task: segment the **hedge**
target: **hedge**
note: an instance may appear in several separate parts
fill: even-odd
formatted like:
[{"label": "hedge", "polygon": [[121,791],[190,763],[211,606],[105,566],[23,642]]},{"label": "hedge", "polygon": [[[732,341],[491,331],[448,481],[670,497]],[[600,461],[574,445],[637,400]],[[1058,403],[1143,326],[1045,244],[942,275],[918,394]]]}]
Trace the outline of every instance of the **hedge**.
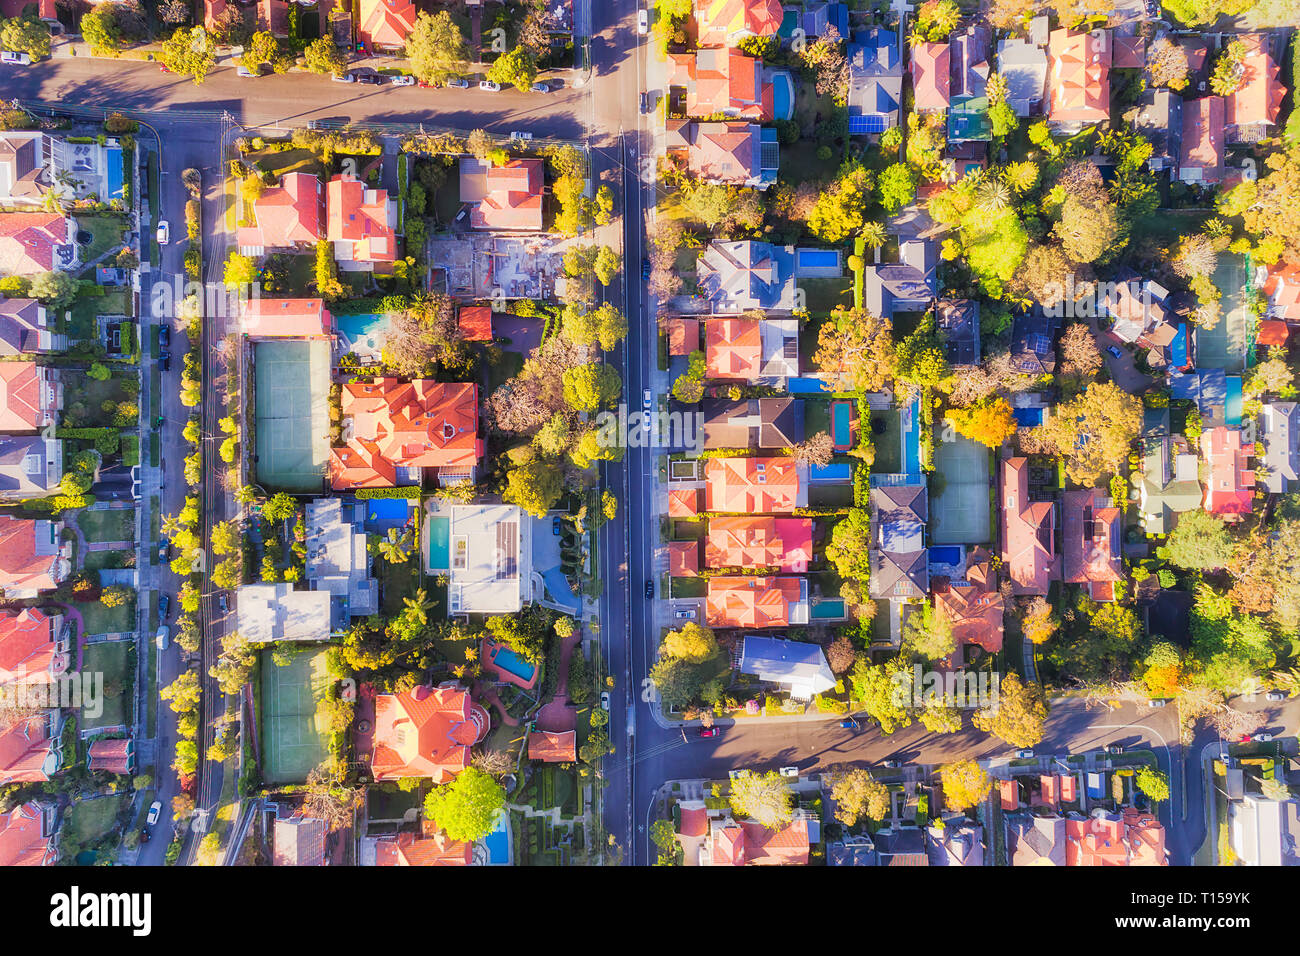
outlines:
[{"label": "hedge", "polygon": [[57,427],[55,431],[55,437],[63,439],[77,439],[94,440],[104,437],[115,436],[119,434],[118,429],[109,427],[89,427],[79,428]]},{"label": "hedge", "polygon": [[354,490],[353,495],[360,500],[381,498],[420,499],[422,492],[419,486],[405,486],[390,488],[365,488]]}]

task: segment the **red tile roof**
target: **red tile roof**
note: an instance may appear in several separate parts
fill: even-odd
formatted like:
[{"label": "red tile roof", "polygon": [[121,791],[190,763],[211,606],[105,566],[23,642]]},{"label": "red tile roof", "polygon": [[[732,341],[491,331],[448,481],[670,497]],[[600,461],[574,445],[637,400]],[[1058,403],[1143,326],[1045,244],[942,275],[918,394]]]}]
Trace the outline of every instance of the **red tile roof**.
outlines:
[{"label": "red tile roof", "polygon": [[466,305],[460,307],[457,314],[458,323],[461,333],[467,341],[491,341],[493,336],[492,327],[492,308],[488,306],[477,305],[471,306]]},{"label": "red tile roof", "polygon": [[438,829],[428,835],[405,832],[378,840],[376,844],[376,864],[380,866],[465,866],[473,863],[473,844],[451,840],[444,831]]},{"label": "red tile roof", "polygon": [[371,189],[355,176],[335,175],[327,186],[327,219],[326,238],[333,242],[351,243],[351,260],[362,262],[393,262],[396,256],[396,242],[395,229],[389,222],[389,205],[387,193],[384,189]]},{"label": "red tile roof", "polygon": [[807,865],[809,854],[809,835],[806,818],[798,817],[789,823],[774,830],[752,821],[715,823],[711,830],[711,855],[714,865]]},{"label": "red tile roof", "polygon": [[680,811],[681,821],[679,833],[683,836],[696,838],[705,836],[708,831],[708,811],[706,806],[688,807],[683,806]]},{"label": "red tile roof", "polygon": [[729,40],[751,35],[758,36],[772,36],[777,34],[783,20],[783,11],[780,0],[695,0],[695,18],[699,27],[698,46],[729,45]]},{"label": "red tile roof", "polygon": [[1123,817],[1125,828],[1125,837],[1130,853],[1129,860],[1131,866],[1169,866],[1165,843],[1165,830],[1159,820],[1151,814],[1140,811],[1134,807],[1124,809]]},{"label": "red tile roof", "polygon": [[472,208],[470,222],[473,229],[541,231],[544,223],[543,210],[544,161],[540,159],[514,159],[501,166],[492,166],[485,172],[485,196]]},{"label": "red tile roof", "polygon": [[712,517],[709,521],[706,548],[706,564],[713,568],[733,567],[756,568],[774,567],[786,573],[805,573],[812,558],[812,518],[782,518],[767,516]]},{"label": "red tile roof", "polygon": [[698,514],[699,488],[675,488],[668,491],[668,516],[673,517],[692,517]]},{"label": "red tile roof", "polygon": [[670,541],[668,547],[670,576],[677,577],[693,577],[698,575],[699,565],[699,548],[698,541]]},{"label": "red tile roof", "polygon": [[699,332],[699,319],[692,317],[677,317],[666,320],[666,332],[669,343],[669,355],[674,356],[687,356],[693,351],[698,350],[700,341]]},{"label": "red tile roof", "polygon": [[754,318],[711,318],[705,320],[706,358],[707,370],[709,378],[753,381],[760,377],[762,360],[761,320]]},{"label": "red tile roof", "polygon": [[1124,826],[1121,818],[1114,818],[1107,815],[1082,819],[1066,818],[1066,861],[1068,866],[1128,866],[1128,849],[1124,839]]},{"label": "red tile roof", "polygon": [[763,63],[736,50],[716,48],[700,49],[692,53],[669,54],[669,85],[686,89],[686,116],[691,117],[709,117],[721,114],[765,122],[774,118],[774,97],[772,84],[763,80]]},{"label": "red tile roof", "polygon": [[950,74],[951,46],[945,42],[921,42],[912,45],[910,69],[914,93],[915,109],[919,111],[938,111],[947,109],[950,101]]},{"label": "red tile roof", "polygon": [[1272,58],[1268,49],[1268,37],[1265,33],[1244,34],[1237,38],[1246,45],[1246,55],[1243,61],[1244,71],[1241,86],[1226,99],[1224,121],[1227,126],[1270,125],[1276,124],[1286,89],[1279,80],[1280,67]]},{"label": "red tile roof", "polygon": [[[37,521],[0,515],[0,591],[37,591],[54,589],[66,575],[59,573],[59,557],[54,554],[39,554],[36,544]],[[48,523],[42,523],[42,527],[48,527]]]},{"label": "red tile roof", "polygon": [[372,772],[376,781],[413,777],[430,778],[437,784],[447,783],[468,766],[471,748],[485,737],[489,729],[488,716],[482,708],[472,702],[468,691],[455,687],[432,688],[421,686],[403,694],[376,694]]},{"label": "red tile roof", "polygon": [[393,487],[396,483],[398,467],[423,468],[469,468],[480,458],[477,430],[477,386],[469,383],[441,383],[425,379],[403,382],[395,378],[380,378],[344,383],[340,407],[345,421],[351,420],[352,438],[343,446],[331,449],[329,469],[332,487],[337,490],[365,487]]},{"label": "red tile roof", "polygon": [[17,720],[6,727],[0,727],[0,785],[25,782],[41,782],[49,779],[44,765],[59,743],[49,737],[51,719],[46,713]]},{"label": "red tile roof", "polygon": [[285,819],[276,819],[273,837],[275,866],[325,866],[327,827],[323,819],[295,815]]},{"label": "red tile roof", "polygon": [[787,626],[791,623],[791,608],[800,601],[802,589],[800,577],[717,576],[709,579],[707,584],[706,619],[709,626],[753,629]]},{"label": "red tile roof", "polygon": [[14,18],[22,16],[27,8],[33,1],[37,3],[37,17],[44,20],[57,19],[56,0],[0,0],[0,16],[7,18]]},{"label": "red tile roof", "polygon": [[359,15],[358,38],[370,47],[396,48],[404,46],[408,36],[416,24],[417,10],[412,0],[359,0]]},{"label": "red tile roof", "polygon": [[1062,28],[1051,32],[1048,46],[1050,103],[1048,113],[1050,120],[1061,123],[1093,123],[1106,121],[1109,117],[1109,72],[1111,57],[1108,31],[1101,40],[1088,33],[1071,34],[1069,30]]},{"label": "red tile roof", "polygon": [[1019,784],[1014,780],[999,780],[999,788],[1001,809],[1005,811],[1015,811],[1019,806]]},{"label": "red tile roof", "polygon": [[1146,49],[1146,43],[1144,38],[1140,36],[1123,37],[1113,34],[1111,38],[1113,47],[1111,58],[1111,67],[1117,69],[1141,69],[1145,67]]},{"label": "red tile roof", "polygon": [[1029,500],[1028,460],[1023,457],[1006,458],[1002,464],[1002,494],[1003,568],[1012,582],[1014,592],[1018,594],[1046,595],[1051,580],[1059,580],[1060,568],[1055,552],[1053,529],[1054,504],[1049,501],[1033,502]]},{"label": "red tile roof", "polygon": [[1280,346],[1286,343],[1289,332],[1288,327],[1285,321],[1271,320],[1264,320],[1259,323],[1257,331],[1256,341],[1257,345]]},{"label": "red tile roof", "polygon": [[571,730],[560,732],[547,732],[543,731],[533,732],[528,735],[528,759],[552,763],[559,762],[573,762],[577,760],[576,731]]},{"label": "red tile roof", "polygon": [[316,338],[332,336],[334,328],[333,318],[322,299],[308,299],[252,298],[241,303],[241,318],[245,333],[254,338]]},{"label": "red tile roof", "polygon": [[26,361],[0,362],[0,434],[7,434],[38,431],[54,411],[42,397],[41,371],[36,362]]},{"label": "red tile roof", "polygon": [[0,686],[10,683],[40,681],[64,669],[56,665],[56,657],[62,658],[65,667],[67,655],[56,655],[52,619],[38,608],[0,610]]},{"label": "red tile roof", "polygon": [[0,867],[49,865],[55,861],[57,852],[52,842],[52,834],[45,834],[44,815],[40,807],[34,803],[16,805],[10,811],[0,814]]},{"label": "red tile roof", "polygon": [[1106,584],[1104,589],[1090,588],[1094,600],[1111,599],[1111,584],[1123,578],[1120,550],[1120,536],[1122,514],[1119,508],[1102,503],[1107,500],[1105,493],[1098,489],[1066,491],[1063,501],[1062,544],[1064,555],[1064,580],[1069,583]]},{"label": "red tile roof", "polygon": [[127,737],[117,739],[104,739],[95,741],[88,747],[89,769],[119,774],[129,774],[133,763],[133,750],[132,741]]},{"label": "red tile roof", "polygon": [[706,464],[706,511],[758,514],[778,512],[792,512],[797,506],[799,479],[794,458],[769,458],[745,457],[741,458],[710,458]]},{"label": "red tile roof", "polygon": [[69,222],[63,215],[56,213],[34,212],[0,212],[0,275],[32,275],[53,270],[56,263],[56,248],[69,243]]},{"label": "red tile roof", "polygon": [[299,244],[313,244],[324,237],[325,209],[325,195],[319,177],[308,173],[297,172],[284,175],[280,186],[268,188],[252,203],[254,225],[237,229],[237,245],[270,249],[294,247]]},{"label": "red tile roof", "polygon": [[1224,127],[1225,105],[1223,96],[1208,96],[1199,99],[1184,101],[1182,109],[1182,133],[1180,159],[1180,170],[1193,169],[1201,169],[1201,182],[1217,183],[1222,179],[1224,162]]},{"label": "red tile roof", "polygon": [[1002,648],[1004,633],[1003,617],[1005,603],[998,587],[988,551],[982,548],[974,548],[967,554],[967,569],[964,583],[951,582],[946,590],[936,591],[934,598],[935,611],[951,625],[953,639],[958,645],[975,644],[992,653],[998,653]]},{"label": "red tile roof", "polygon": [[1268,274],[1264,287],[1264,293],[1268,296],[1271,313],[1291,322],[1300,322],[1300,265],[1284,260],[1268,268]]},{"label": "red tile roof", "polygon": [[1204,507],[1206,511],[1222,516],[1229,520],[1238,520],[1253,509],[1254,472],[1247,467],[1247,457],[1254,452],[1253,446],[1243,447],[1240,429],[1219,426],[1210,429],[1202,435],[1203,451],[1209,470],[1209,477],[1206,486]]}]

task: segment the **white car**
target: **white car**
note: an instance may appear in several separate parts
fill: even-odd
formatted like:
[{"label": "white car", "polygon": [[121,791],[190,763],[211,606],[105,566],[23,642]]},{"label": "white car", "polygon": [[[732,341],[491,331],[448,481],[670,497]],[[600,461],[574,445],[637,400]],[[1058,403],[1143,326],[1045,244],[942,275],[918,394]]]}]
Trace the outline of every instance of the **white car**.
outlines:
[{"label": "white car", "polygon": [[648,10],[639,8],[637,16],[637,31],[639,35],[646,35],[649,31],[649,25]]},{"label": "white car", "polygon": [[157,649],[161,651],[165,651],[169,645],[170,633],[170,628],[164,625],[158,628],[155,639]]},{"label": "white car", "polygon": [[157,229],[157,242],[161,245],[167,245],[169,242],[170,229],[168,221],[164,220],[159,222]]},{"label": "white car", "polygon": [[0,53],[0,63],[15,65],[30,65],[32,61],[30,56],[27,52],[4,51]]},{"label": "white car", "polygon": [[1254,740],[1257,742],[1270,742],[1274,740],[1273,734],[1265,733],[1254,734]]},{"label": "white car", "polygon": [[600,698],[600,704],[602,709],[607,712],[611,710],[611,698],[609,692],[602,692]]},{"label": "white car", "polygon": [[511,131],[510,136],[511,140],[523,141],[531,141],[533,138],[533,133],[526,131]]},{"label": "white car", "polygon": [[243,78],[253,78],[260,77],[261,73],[258,71],[251,70],[241,65],[237,69],[237,76]]},{"label": "white car", "polygon": [[445,84],[447,88],[465,89],[469,89],[471,85],[469,81],[463,78],[448,79]]},{"label": "white car", "polygon": [[161,801],[154,801],[150,807],[147,816],[147,824],[150,826],[156,825],[161,815],[162,805]]},{"label": "white car", "polygon": [[411,86],[415,85],[415,77],[408,75],[397,75],[392,77],[392,85],[397,86]]},{"label": "white car", "polygon": [[501,87],[498,83],[485,79],[478,84],[478,89],[489,92],[497,92],[501,91]]},{"label": "white car", "polygon": [[332,81],[344,83],[356,83],[356,76],[351,73],[345,73],[343,74],[332,74],[331,77]]},{"label": "white car", "polygon": [[650,389],[645,389],[643,395],[643,415],[642,422],[643,430],[650,432],[653,415],[653,403],[652,394]]}]

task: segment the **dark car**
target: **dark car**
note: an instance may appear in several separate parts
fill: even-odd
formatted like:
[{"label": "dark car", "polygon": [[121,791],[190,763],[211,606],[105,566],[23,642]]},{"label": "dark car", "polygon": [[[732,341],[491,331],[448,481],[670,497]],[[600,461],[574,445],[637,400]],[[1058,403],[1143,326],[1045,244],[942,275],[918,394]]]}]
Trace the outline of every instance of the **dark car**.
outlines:
[{"label": "dark car", "polygon": [[640,93],[639,108],[641,114],[649,114],[651,110],[650,102],[651,103],[650,97],[647,92]]},{"label": "dark car", "polygon": [[859,725],[855,718],[849,717],[851,718],[846,718],[840,721],[839,726],[844,729],[852,729],[856,730],[859,729]]},{"label": "dark car", "polygon": [[167,621],[170,608],[170,599],[168,595],[164,594],[160,594],[158,598],[158,612],[160,621]]},{"label": "dark car", "polygon": [[169,348],[170,344],[170,327],[166,324],[159,325],[158,338],[158,342],[161,350],[165,350]]},{"label": "dark car", "polygon": [[890,758],[892,759],[881,760],[880,765],[881,767],[889,769],[896,769],[901,768],[902,764],[901,760]]},{"label": "dark car", "polygon": [[170,353],[164,350],[159,353],[158,360],[158,366],[160,371],[164,373],[170,371]]},{"label": "dark car", "polygon": [[147,827],[141,829],[139,837],[140,844],[144,844],[150,842],[151,838],[151,830]]},{"label": "dark car", "polygon": [[218,607],[223,615],[228,613],[228,604],[226,595],[223,593],[218,596]]},{"label": "dark car", "polygon": [[645,594],[646,598],[651,599],[653,598],[655,594],[654,583],[652,579],[648,579],[645,583]]},{"label": "dark car", "polygon": [[380,75],[376,73],[368,73],[364,74],[358,74],[357,78],[360,83],[371,85],[380,85],[384,82],[384,78]]},{"label": "dark car", "polygon": [[699,737],[704,738],[713,738],[720,735],[720,728],[716,727],[710,727],[708,728],[702,728],[699,732]]},{"label": "dark car", "polygon": [[1107,754],[1116,755],[1124,754],[1124,749],[1123,745],[1114,744],[1106,746],[1105,751]]},{"label": "dark car", "polygon": [[165,540],[161,540],[158,544],[158,557],[160,563],[165,563],[170,560],[171,552],[171,545],[169,541]]},{"label": "dark car", "polygon": [[649,280],[651,273],[651,265],[649,259],[643,259],[641,270],[642,278],[644,280]]}]

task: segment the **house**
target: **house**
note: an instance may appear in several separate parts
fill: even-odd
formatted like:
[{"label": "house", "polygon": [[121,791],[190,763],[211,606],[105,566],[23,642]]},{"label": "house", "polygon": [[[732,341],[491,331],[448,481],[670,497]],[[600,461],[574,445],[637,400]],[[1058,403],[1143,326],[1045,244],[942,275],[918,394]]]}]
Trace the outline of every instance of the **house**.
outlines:
[{"label": "house", "polygon": [[895,311],[923,311],[928,309],[936,293],[937,257],[935,244],[931,240],[905,239],[899,243],[900,262],[887,264],[867,264],[864,269],[863,303],[868,312],[883,317],[892,317]]},{"label": "house", "polygon": [[970,550],[966,557],[965,578],[949,581],[942,588],[935,581],[934,605],[936,613],[951,626],[952,637],[958,648],[973,644],[979,646],[992,655],[1002,650],[1004,631],[1003,619],[1005,602],[998,588],[996,573],[992,567],[991,556],[985,548],[979,547]]},{"label": "house", "polygon": [[1226,424],[1226,402],[1228,387],[1228,377],[1223,369],[1208,368],[1185,372],[1173,372],[1169,374],[1170,398],[1195,402],[1201,415],[1203,427]]},{"label": "house", "polygon": [[985,866],[985,846],[982,826],[960,816],[943,820],[943,826],[930,826],[925,829],[927,859],[930,866]]},{"label": "house", "polygon": [[667,543],[669,563],[669,577],[697,577],[699,572],[699,540],[690,540],[688,541],[671,541]]},{"label": "house", "polygon": [[1242,866],[1300,866],[1300,800],[1293,798],[1281,801],[1266,798],[1259,794],[1245,793],[1241,799],[1229,801],[1228,814],[1229,843]]},{"label": "house", "polygon": [[742,458],[709,458],[705,466],[705,510],[709,512],[729,512],[747,514],[789,513],[806,501],[807,491],[800,479],[799,467],[793,458],[773,458],[746,457]]},{"label": "house", "polygon": [[529,733],[527,742],[528,752],[528,759],[549,763],[573,763],[577,761],[576,730],[570,730],[561,732],[534,731]]},{"label": "house", "polygon": [[897,33],[883,26],[877,26],[856,33],[846,49],[850,73],[848,103],[850,135],[855,136],[883,133],[885,129],[898,125],[900,105],[902,100],[903,69]]},{"label": "house", "polygon": [[700,338],[699,319],[692,316],[679,316],[670,318],[664,320],[665,334],[668,340],[669,350],[669,356],[680,357],[688,356],[699,348]]},{"label": "house", "polygon": [[63,525],[61,521],[20,519],[0,514],[0,590],[8,600],[19,600],[37,597],[41,591],[52,590],[69,577],[72,569],[69,554],[65,553],[61,540]]},{"label": "house", "polygon": [[25,498],[44,497],[58,492],[63,474],[63,441],[54,437],[0,435],[0,498],[14,501]]},{"label": "house", "polygon": [[969,299],[942,299],[935,302],[936,327],[943,333],[948,361],[952,366],[972,366],[978,364],[980,359],[980,322],[978,301]]},{"label": "house", "polygon": [[396,257],[397,202],[383,189],[370,188],[354,175],[340,174],[331,178],[326,191],[327,224],[325,237],[334,244],[334,255],[341,269],[348,271],[387,271]]},{"label": "house", "polygon": [[1055,523],[1055,503],[1051,501],[1031,501],[1029,491],[1029,465],[1027,457],[1011,457],[1003,460],[1001,472],[1001,527],[1003,569],[1012,582],[1013,594],[1046,596],[1051,581],[1060,580],[1061,570],[1055,551],[1054,531]]},{"label": "house", "polygon": [[706,621],[710,627],[740,628],[753,630],[807,624],[809,617],[808,580],[800,577],[762,577],[747,575],[743,576],[719,576],[708,579],[706,597]]},{"label": "house", "polygon": [[1114,600],[1114,583],[1124,578],[1119,540],[1123,518],[1121,509],[1112,505],[1109,497],[1099,489],[1066,491],[1063,498],[1062,543],[1065,582],[1087,584],[1089,595],[1095,601],[1109,602]]},{"label": "house", "polygon": [[310,173],[296,172],[283,175],[280,185],[267,188],[252,203],[252,225],[238,227],[235,240],[244,254],[258,256],[268,250],[314,251],[315,244],[325,237],[325,192],[318,177]]},{"label": "house", "polygon": [[376,694],[373,748],[371,767],[375,782],[416,777],[429,779],[435,784],[446,784],[469,765],[471,749],[485,738],[490,728],[488,713],[471,699],[469,691],[454,684],[442,684],[436,687],[420,686],[400,694]]},{"label": "house", "polygon": [[536,158],[510,160],[499,166],[474,157],[462,157],[459,167],[460,200],[471,205],[470,224],[473,229],[538,232],[543,230],[544,220],[543,211],[544,161]]},{"label": "house", "polygon": [[134,742],[130,737],[124,738],[99,739],[89,745],[87,755],[87,768],[92,771],[99,771],[122,775],[132,774],[136,766],[136,754]]},{"label": "house", "polygon": [[1067,866],[1065,820],[1059,816],[1036,816],[1025,813],[1017,812],[1005,814],[1007,858],[1012,866]]},{"label": "house", "polygon": [[338,633],[347,627],[351,618],[368,616],[379,611],[378,582],[371,574],[371,561],[367,546],[368,538],[364,525],[366,507],[361,503],[347,503],[336,497],[309,500],[305,507],[305,578],[313,590],[327,592],[331,595],[330,632]]},{"label": "house", "polygon": [[[690,117],[732,117],[764,123],[790,119],[793,114],[794,93],[793,78],[787,70],[765,70],[762,60],[747,56],[738,50],[707,46],[690,53],[668,53],[668,87],[683,89],[685,97],[685,116]],[[782,94],[778,111],[776,92],[778,85]]]},{"label": "house", "polygon": [[1275,319],[1300,324],[1300,266],[1284,259],[1267,268],[1262,292],[1267,296],[1267,314]]},{"label": "house", "polygon": [[1253,446],[1243,446],[1240,429],[1217,425],[1203,433],[1203,453],[1209,471],[1204,506],[1205,510],[1229,521],[1236,521],[1252,511],[1253,501],[1254,472],[1247,467],[1247,460],[1253,453]]},{"label": "house", "polygon": [[61,768],[63,718],[60,711],[51,709],[33,714],[20,716],[5,725],[0,724],[0,786],[19,783],[33,783],[50,780]]},{"label": "house", "polygon": [[706,365],[709,378],[784,386],[787,380],[799,376],[799,321],[793,318],[779,319],[739,317],[705,319]]},{"label": "house", "polygon": [[1269,493],[1279,494],[1291,491],[1295,482],[1300,482],[1300,456],[1297,449],[1297,439],[1300,434],[1300,405],[1293,401],[1276,401],[1264,404],[1261,409],[1260,418],[1261,440],[1264,446],[1262,483]]},{"label": "house", "polygon": [[894,599],[922,597],[929,592],[929,573],[924,541],[924,532],[928,516],[928,499],[926,485],[884,485],[871,488],[869,499],[872,549],[870,553],[871,574],[869,590],[871,597]]},{"label": "house", "polygon": [[75,221],[58,213],[38,212],[0,212],[0,276],[30,276],[54,270],[70,270],[78,263],[74,238],[76,230]]},{"label": "house", "polygon": [[947,110],[949,104],[951,48],[946,42],[921,42],[912,44],[911,51],[910,73],[913,89],[915,110],[923,112]]},{"label": "house", "polygon": [[703,447],[707,449],[739,448],[782,449],[793,447],[805,439],[803,400],[787,397],[763,398],[734,401],[727,399],[705,399],[702,404]]},{"label": "house", "polygon": [[679,158],[690,172],[703,181],[765,189],[776,181],[779,168],[779,147],[776,128],[765,128],[748,121],[724,121],[700,122],[669,118],[666,122],[666,147],[669,153]]},{"label": "house", "polygon": [[779,517],[755,515],[717,516],[709,518],[705,553],[707,566],[711,568],[774,568],[786,573],[806,573],[812,557],[812,541],[813,523],[811,518]]},{"label": "house", "polygon": [[1125,838],[1129,849],[1129,863],[1133,866],[1168,866],[1168,853],[1165,843],[1165,831],[1163,826],[1153,814],[1139,810],[1133,806],[1124,809]]},{"label": "house", "polygon": [[827,866],[879,866],[874,845],[870,837],[853,835],[844,840],[828,844],[826,848]]},{"label": "house", "polygon": [[335,330],[334,318],[322,299],[251,298],[241,301],[239,315],[243,332],[251,338],[259,339],[276,338],[324,338],[333,337]]},{"label": "house", "polygon": [[417,20],[417,9],[412,0],[359,0],[357,26],[357,39],[370,50],[401,52]]},{"label": "house", "polygon": [[254,14],[253,20],[257,29],[269,32],[280,38],[288,38],[289,0],[253,0],[249,4],[237,3],[233,0],[204,0],[204,22],[207,29],[211,32],[219,22],[227,9],[242,10],[246,5]]},{"label": "house", "polygon": [[493,312],[491,306],[485,305],[460,305],[457,310],[457,321],[459,330],[465,341],[474,342],[491,342],[493,338],[492,321]]},{"label": "house", "polygon": [[1109,71],[1111,63],[1110,33],[1105,30],[1083,33],[1072,33],[1067,29],[1061,28],[1050,32],[1048,48],[1048,87],[1050,94],[1047,116],[1049,124],[1061,131],[1080,131],[1084,126],[1109,120]]},{"label": "house", "polygon": [[1007,84],[1007,101],[1019,118],[1041,113],[1048,70],[1047,53],[1042,47],[1026,39],[1009,38],[999,41],[997,57],[999,72]]},{"label": "house", "polygon": [[0,687],[47,683],[66,673],[71,662],[71,647],[72,629],[62,614],[29,607],[30,608],[0,610]]},{"label": "house", "polygon": [[738,314],[753,310],[788,313],[793,312],[795,303],[794,247],[752,241],[712,242],[698,258],[696,269],[699,288],[714,314]]},{"label": "house", "polygon": [[41,132],[11,131],[0,134],[0,200],[13,205],[42,205],[54,182],[52,166],[52,139]]},{"label": "house", "polygon": [[1153,88],[1144,91],[1138,98],[1138,111],[1134,120],[1134,129],[1152,144],[1152,152],[1148,160],[1148,167],[1154,172],[1176,169],[1182,156],[1183,100],[1179,94],[1166,88]]},{"label": "house", "polygon": [[520,611],[531,593],[533,520],[514,505],[494,504],[458,504],[451,507],[448,535],[450,562],[448,590],[448,614],[487,613],[503,614]]},{"label": "house", "polygon": [[1228,143],[1255,143],[1270,136],[1270,128],[1276,125],[1287,88],[1279,80],[1280,67],[1270,53],[1271,34],[1251,33],[1235,37],[1245,45],[1241,82],[1237,89],[1226,98],[1224,113],[1225,136]]},{"label": "house", "polygon": [[14,805],[10,810],[0,813],[0,867],[53,865],[58,860],[58,850],[55,840],[57,809],[55,805],[31,801],[26,803]]},{"label": "house", "polygon": [[326,866],[326,847],[327,825],[323,819],[296,814],[287,818],[276,818],[273,831],[273,865],[278,866]]},{"label": "house", "polygon": [[1141,480],[1138,486],[1138,506],[1143,527],[1150,534],[1165,534],[1173,530],[1179,515],[1200,508],[1203,492],[1199,479],[1198,459],[1181,436],[1169,436],[1167,425],[1164,434],[1143,441],[1144,454],[1141,465]]},{"label": "house", "polygon": [[37,131],[14,131],[0,132],[0,202],[12,207],[44,208],[49,196],[66,203],[86,199],[107,203],[124,198],[124,168],[121,146],[115,138],[101,144],[94,142],[70,142],[67,138]]},{"label": "house", "polygon": [[668,503],[667,512],[669,517],[676,517],[691,518],[699,514],[699,488],[691,487],[687,488],[673,488],[668,491]]},{"label": "house", "polygon": [[1035,376],[1053,374],[1055,367],[1054,339],[1056,330],[1056,320],[1048,315],[1041,307],[1035,305],[1032,309],[1019,311],[1014,315],[1010,351],[1013,364],[1018,371]]},{"label": "house", "polygon": [[1182,124],[1181,128],[1178,178],[1185,183],[1217,184],[1222,181],[1224,170],[1224,129],[1225,107],[1224,97],[1208,96],[1197,99],[1184,101],[1181,110]]},{"label": "house", "polygon": [[67,349],[67,336],[54,332],[55,324],[45,308],[37,299],[0,299],[0,356],[4,358],[61,351]]},{"label": "house", "polygon": [[877,854],[879,867],[918,867],[929,866],[929,855],[927,851],[925,830],[918,827],[888,827],[878,830],[873,836],[873,841]]},{"label": "house", "polygon": [[435,469],[439,483],[446,485],[473,479],[474,470],[482,452],[477,430],[478,402],[477,385],[469,383],[441,383],[423,378],[408,382],[389,377],[349,381],[342,386],[343,446],[332,448],[327,470],[334,490],[419,484],[425,469]]},{"label": "house", "polygon": [[58,412],[63,408],[63,388],[57,369],[40,365],[33,361],[11,361],[0,363],[0,434],[14,434],[35,432],[57,423]]},{"label": "house", "polygon": [[1066,818],[1066,863],[1070,866],[1127,866],[1131,865],[1168,866],[1163,825],[1152,815],[1129,806],[1122,814],[1098,809],[1088,816],[1072,813]]},{"label": "house", "polygon": [[953,97],[985,98],[990,70],[988,60],[992,37],[991,31],[985,26],[972,24],[960,32],[952,34],[950,38],[951,53],[950,64],[950,89]]},{"label": "house", "polygon": [[720,46],[724,47],[735,46],[740,40],[755,36],[762,37],[778,35],[784,14],[779,0],[695,0],[694,14],[698,29],[698,47]]},{"label": "house", "polygon": [[742,642],[741,658],[738,668],[741,673],[755,675],[765,683],[779,685],[795,700],[806,701],[835,687],[836,681],[820,645],[798,642],[763,636],[747,635]]},{"label": "house", "polygon": [[796,810],[791,821],[775,829],[769,829],[761,824],[747,820],[736,821],[729,812],[709,819],[709,833],[700,847],[700,865],[807,865],[810,845],[817,840],[818,821],[801,810]]},{"label": "house", "polygon": [[327,590],[294,590],[294,585],[288,582],[244,584],[237,589],[237,607],[238,631],[243,638],[254,643],[286,641],[327,641],[332,633],[331,596]]},{"label": "house", "polygon": [[404,831],[392,836],[378,838],[374,843],[376,866],[467,866],[473,863],[473,843],[454,841],[433,821],[423,820],[419,834]]}]

